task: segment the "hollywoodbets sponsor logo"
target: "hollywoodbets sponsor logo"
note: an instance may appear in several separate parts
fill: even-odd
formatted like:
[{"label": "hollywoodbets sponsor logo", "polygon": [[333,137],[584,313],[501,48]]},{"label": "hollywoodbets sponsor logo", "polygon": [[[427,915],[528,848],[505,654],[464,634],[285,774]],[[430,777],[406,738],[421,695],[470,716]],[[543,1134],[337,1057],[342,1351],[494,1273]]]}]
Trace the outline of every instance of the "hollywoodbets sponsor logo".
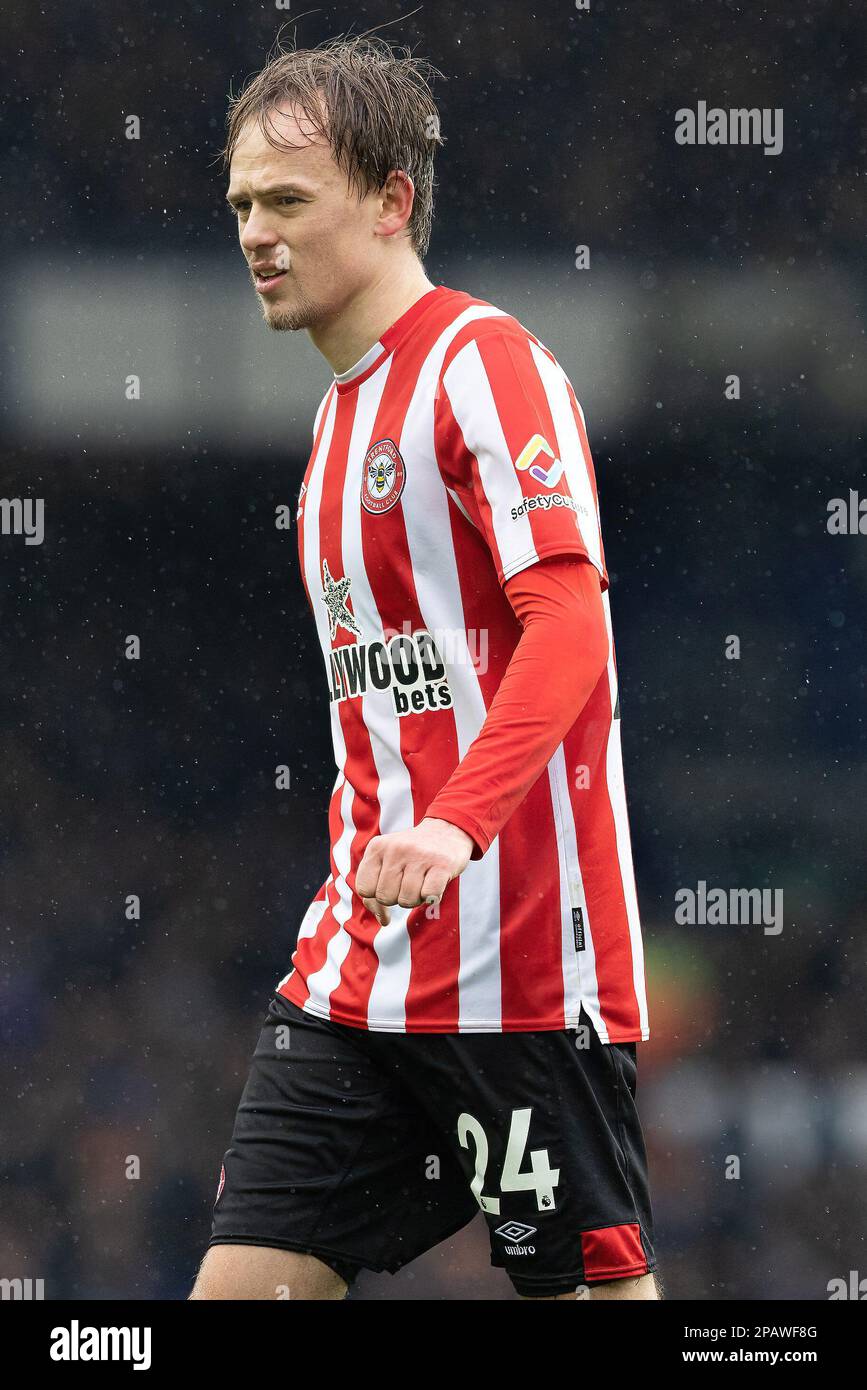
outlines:
[{"label": "hollywoodbets sponsor logo", "polygon": [[399,634],[386,641],[346,644],[335,648],[330,652],[329,673],[331,702],[338,702],[374,691],[390,690],[395,714],[399,717],[409,714],[453,707],[452,695],[446,679],[446,669],[433,638],[427,630],[420,629],[411,634]]}]

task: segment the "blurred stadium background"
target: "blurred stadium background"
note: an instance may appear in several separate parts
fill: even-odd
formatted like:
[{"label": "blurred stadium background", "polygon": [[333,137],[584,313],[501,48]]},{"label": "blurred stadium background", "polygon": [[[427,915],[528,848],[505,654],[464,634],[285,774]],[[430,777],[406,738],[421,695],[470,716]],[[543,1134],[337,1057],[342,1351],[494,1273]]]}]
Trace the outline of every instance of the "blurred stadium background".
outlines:
[{"label": "blurred stadium background", "polygon": [[[322,4],[300,22],[301,42],[380,24],[438,64],[443,136],[430,278],[488,297],[518,316],[562,358],[587,414],[598,474],[621,677],[627,783],[648,952],[655,1038],[641,1050],[640,1081],[663,1269],[669,1298],[827,1298],[827,1280],[867,1269],[863,1219],[867,1154],[867,894],[864,882],[864,628],[867,540],[827,533],[827,502],[861,485],[865,418],[865,14],[844,3],[629,6],[497,5]],[[44,1277],[48,1298],[184,1298],[205,1242],[220,1161],[266,1000],[288,964],[297,924],[327,869],[325,807],[332,780],[325,684],[296,566],[296,534],[274,529],[274,507],[295,499],[328,370],[305,339],[265,331],[236,246],[217,165],[227,87],[258,67],[288,12],[268,3],[34,7],[6,0],[0,275],[4,299],[2,496],[45,498],[45,543],[2,536],[3,935],[0,1020],[8,1094],[2,1123],[1,1275]],[[365,1276],[354,1299],[510,1298],[479,1223],[396,1278]],[[784,109],[785,149],[677,146],[673,113],[695,103]],[[784,889],[785,929],[676,925],[675,892],[697,884]],[[142,660],[124,659],[126,634],[141,635]],[[274,768],[291,767],[291,790],[275,790]],[[129,893],[141,895],[141,921],[124,917]],[[125,399],[127,374],[141,376],[141,400]],[[741,637],[741,660],[724,659],[728,635]],[[124,138],[127,115],[141,117],[141,139]],[[729,373],[741,377],[741,400],[723,395]],[[126,1178],[126,1156],[141,1157],[141,1178]],[[590,247],[590,269],[574,267],[579,244]],[[727,1156],[740,1158],[740,1178],[725,1179]]]}]

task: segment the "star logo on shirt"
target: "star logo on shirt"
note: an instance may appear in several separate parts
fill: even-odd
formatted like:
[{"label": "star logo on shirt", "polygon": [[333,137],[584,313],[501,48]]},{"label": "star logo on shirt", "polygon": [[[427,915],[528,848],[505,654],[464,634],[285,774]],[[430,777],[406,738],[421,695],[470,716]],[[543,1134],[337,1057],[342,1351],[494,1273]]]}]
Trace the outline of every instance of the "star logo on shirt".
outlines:
[{"label": "star logo on shirt", "polygon": [[363,635],[361,629],[347,605],[351,581],[349,577],[334,581],[328,567],[326,559],[322,561],[323,578],[323,600],[328,612],[330,635],[331,639],[335,637],[338,625],[343,627],[359,636]]}]

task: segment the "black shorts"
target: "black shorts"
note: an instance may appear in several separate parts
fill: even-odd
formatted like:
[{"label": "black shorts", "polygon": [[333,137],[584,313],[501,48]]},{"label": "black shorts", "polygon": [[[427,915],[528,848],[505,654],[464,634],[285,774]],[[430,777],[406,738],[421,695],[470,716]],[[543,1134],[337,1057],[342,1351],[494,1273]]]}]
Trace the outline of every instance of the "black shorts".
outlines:
[{"label": "black shorts", "polygon": [[655,1267],[644,1143],[635,1106],[635,1044],[602,1044],[588,1022],[576,1030],[497,1034],[393,1034],[355,1029],[316,1018],[276,995],[262,1029],[221,1174],[211,1244],[259,1244],[314,1254],[350,1283],[360,1269],[394,1272],[467,1224],[481,1207],[489,1229],[493,1264],[506,1270],[519,1295],[541,1297],[572,1291],[579,1285],[642,1275]]}]

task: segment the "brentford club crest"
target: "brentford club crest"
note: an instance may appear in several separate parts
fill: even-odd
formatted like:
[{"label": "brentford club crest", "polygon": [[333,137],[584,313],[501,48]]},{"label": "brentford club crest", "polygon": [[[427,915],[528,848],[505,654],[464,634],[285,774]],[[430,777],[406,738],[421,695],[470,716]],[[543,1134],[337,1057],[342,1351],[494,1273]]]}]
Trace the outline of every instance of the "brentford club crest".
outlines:
[{"label": "brentford club crest", "polygon": [[391,439],[383,439],[372,446],[365,457],[362,475],[361,500],[363,506],[369,513],[378,514],[386,512],[396,505],[402,493],[406,479],[405,464],[399,451]]}]

